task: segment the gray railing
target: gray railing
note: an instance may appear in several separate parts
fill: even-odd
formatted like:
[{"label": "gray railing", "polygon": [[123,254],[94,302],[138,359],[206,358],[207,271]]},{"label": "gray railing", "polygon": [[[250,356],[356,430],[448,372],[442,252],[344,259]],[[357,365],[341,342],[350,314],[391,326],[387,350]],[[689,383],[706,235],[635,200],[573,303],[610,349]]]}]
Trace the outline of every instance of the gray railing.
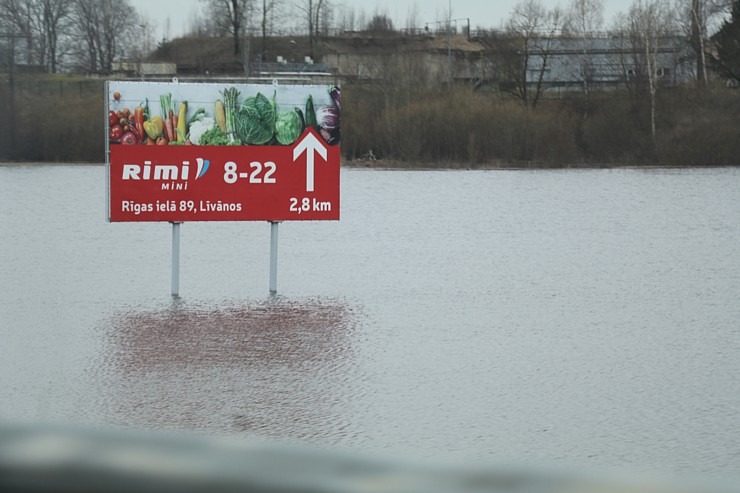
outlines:
[{"label": "gray railing", "polygon": [[250,64],[251,73],[255,74],[264,73],[322,73],[329,74],[333,71],[330,66],[325,64],[313,64],[289,62],[284,63],[270,62],[258,62]]}]

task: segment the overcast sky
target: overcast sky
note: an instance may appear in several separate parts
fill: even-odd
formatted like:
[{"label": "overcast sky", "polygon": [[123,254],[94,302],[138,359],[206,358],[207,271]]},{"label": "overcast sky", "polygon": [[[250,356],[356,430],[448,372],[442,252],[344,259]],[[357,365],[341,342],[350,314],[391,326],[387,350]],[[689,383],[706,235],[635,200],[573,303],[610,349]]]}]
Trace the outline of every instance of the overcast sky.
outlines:
[{"label": "overcast sky", "polygon": [[[521,0],[333,0],[333,4],[364,9],[368,16],[377,11],[388,14],[399,28],[403,26],[408,13],[415,3],[418,8],[420,24],[444,19],[449,5],[451,2],[453,20],[470,18],[471,27],[485,27],[490,28],[499,27],[504,20],[508,18],[512,7]],[[169,34],[171,38],[177,37],[185,32],[189,25],[189,20],[201,10],[204,2],[197,0],[130,0],[139,13],[148,18],[157,29],[157,39],[162,39],[169,18]],[[618,12],[627,11],[633,0],[604,0],[606,24]],[[539,0],[548,7],[558,6],[566,7],[571,0]],[[296,0],[284,0],[284,3],[295,3]]]}]

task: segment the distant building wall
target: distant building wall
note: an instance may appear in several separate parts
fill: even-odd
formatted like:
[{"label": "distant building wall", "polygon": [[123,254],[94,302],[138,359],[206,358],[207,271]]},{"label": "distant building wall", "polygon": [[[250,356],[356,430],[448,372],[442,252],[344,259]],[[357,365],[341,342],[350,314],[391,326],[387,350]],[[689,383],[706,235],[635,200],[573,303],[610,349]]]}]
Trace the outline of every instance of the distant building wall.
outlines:
[{"label": "distant building wall", "polygon": [[399,71],[417,75],[420,83],[447,80],[451,68],[453,80],[475,80],[480,78],[484,72],[483,58],[478,54],[462,53],[458,51],[445,52],[435,51],[421,51],[417,52],[348,53],[331,53],[324,55],[323,59],[325,64],[339,77],[352,80],[384,80],[391,79],[397,76]]},{"label": "distant building wall", "polygon": [[[377,46],[374,50],[372,41],[335,43],[323,57],[323,62],[330,67],[337,77],[352,80],[389,80],[395,71],[417,72],[420,83],[447,81],[451,70],[453,81],[483,81],[507,83],[507,75],[500,70],[501,63],[495,58],[502,55],[496,48],[478,40],[469,40],[462,49],[453,47],[449,50],[445,48],[445,40],[439,40],[434,47],[413,46],[410,41],[399,41],[396,46]],[[615,88],[644,77],[644,57],[640,48],[631,46],[629,39],[624,36],[601,35],[583,39],[572,37],[559,37],[539,41],[540,45],[547,45],[547,56],[542,83],[545,88],[569,89],[578,90],[583,88],[584,77],[592,87]],[[694,80],[694,64],[686,40],[679,36],[661,38],[657,58],[658,76],[663,84],[679,84]],[[527,85],[537,84],[543,64],[543,58],[534,51],[530,56],[527,74]]]},{"label": "distant building wall", "polygon": [[[545,88],[564,88],[581,89],[586,81],[591,87],[618,87],[632,81],[646,78],[646,66],[643,48],[632,46],[628,38],[621,36],[606,36],[583,39],[562,37],[549,40],[547,47],[547,58],[542,76],[542,82]],[[673,85],[688,82],[695,79],[694,66],[688,46],[683,38],[677,36],[661,38],[656,56],[656,72],[662,84]],[[537,52],[530,56],[527,74],[527,84],[534,85],[539,79],[543,64],[543,57]]]},{"label": "distant building wall", "polygon": [[157,62],[114,62],[112,65],[112,70],[114,74],[124,74],[130,76],[174,76],[177,72],[177,65],[173,63]]}]

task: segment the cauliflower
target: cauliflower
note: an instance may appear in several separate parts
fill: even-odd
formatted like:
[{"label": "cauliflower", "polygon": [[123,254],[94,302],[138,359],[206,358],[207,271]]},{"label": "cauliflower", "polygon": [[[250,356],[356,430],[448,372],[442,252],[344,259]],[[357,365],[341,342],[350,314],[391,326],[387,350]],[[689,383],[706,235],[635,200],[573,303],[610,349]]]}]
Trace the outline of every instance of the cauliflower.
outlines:
[{"label": "cauliflower", "polygon": [[189,139],[192,144],[199,145],[201,137],[205,132],[211,129],[215,126],[215,119],[211,117],[205,117],[200,120],[192,123],[190,126]]}]

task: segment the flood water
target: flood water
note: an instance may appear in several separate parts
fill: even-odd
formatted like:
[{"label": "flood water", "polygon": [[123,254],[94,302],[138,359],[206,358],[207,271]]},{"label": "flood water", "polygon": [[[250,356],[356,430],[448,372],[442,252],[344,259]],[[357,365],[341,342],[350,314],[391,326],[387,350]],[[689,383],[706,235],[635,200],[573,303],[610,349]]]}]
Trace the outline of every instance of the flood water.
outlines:
[{"label": "flood water", "polygon": [[108,224],[105,219],[105,173],[103,167],[50,167],[0,167],[0,419],[7,421],[57,422],[252,437],[430,458],[485,462],[508,461],[737,475],[740,461],[740,169],[513,171],[394,171],[343,169],[341,221],[280,224],[278,296],[268,295],[269,231],[268,223],[187,223],[182,226],[180,300],[170,298],[170,224]]}]

